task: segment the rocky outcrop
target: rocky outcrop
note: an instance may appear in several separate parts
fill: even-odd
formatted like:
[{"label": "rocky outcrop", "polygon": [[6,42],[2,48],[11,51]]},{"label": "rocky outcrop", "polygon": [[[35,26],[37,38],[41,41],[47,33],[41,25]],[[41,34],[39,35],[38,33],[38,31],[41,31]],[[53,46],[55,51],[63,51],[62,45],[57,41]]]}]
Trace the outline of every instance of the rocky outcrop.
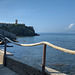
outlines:
[{"label": "rocky outcrop", "polygon": [[3,39],[1,38],[7,37],[13,41],[17,39],[16,38],[15,34],[12,33],[2,29],[0,29],[0,39]]},{"label": "rocky outcrop", "polygon": [[29,26],[25,26],[25,24],[0,24],[0,29],[2,29],[12,33],[16,35],[17,36],[34,36],[39,34],[35,33],[34,28]]}]

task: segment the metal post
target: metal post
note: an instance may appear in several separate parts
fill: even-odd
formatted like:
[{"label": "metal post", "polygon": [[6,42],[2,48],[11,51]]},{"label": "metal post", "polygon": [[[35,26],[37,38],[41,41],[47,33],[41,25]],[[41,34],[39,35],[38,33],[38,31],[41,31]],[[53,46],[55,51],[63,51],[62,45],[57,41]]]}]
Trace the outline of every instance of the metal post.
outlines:
[{"label": "metal post", "polygon": [[43,53],[42,64],[42,75],[45,75],[45,66],[46,54],[46,44],[43,44]]},{"label": "metal post", "polygon": [[5,38],[5,42],[4,53],[3,65],[6,66],[6,45],[7,47],[6,43],[7,45],[7,40]]}]

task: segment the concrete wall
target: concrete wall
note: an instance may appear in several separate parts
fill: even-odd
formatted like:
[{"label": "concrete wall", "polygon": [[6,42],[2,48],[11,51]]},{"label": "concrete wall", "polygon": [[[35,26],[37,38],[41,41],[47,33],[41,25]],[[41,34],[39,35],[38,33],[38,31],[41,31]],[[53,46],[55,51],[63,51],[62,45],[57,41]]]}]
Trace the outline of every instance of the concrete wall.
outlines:
[{"label": "concrete wall", "polygon": [[[22,61],[18,58],[14,56],[7,56],[7,61],[6,65],[7,67],[21,75],[41,75],[41,71],[35,68],[34,68],[31,66],[22,62],[19,61]],[[48,75],[47,73],[46,75]]]},{"label": "concrete wall", "polygon": [[[21,59],[18,58],[9,54],[8,54],[6,58],[7,58],[6,61],[6,67],[7,67],[12,70],[19,74],[20,75],[41,75],[41,70],[34,68],[32,67],[34,66],[31,66],[25,63],[23,63],[23,60],[21,63]],[[0,50],[0,61],[3,62],[3,54]],[[49,75],[51,74],[47,74],[45,75]]]}]

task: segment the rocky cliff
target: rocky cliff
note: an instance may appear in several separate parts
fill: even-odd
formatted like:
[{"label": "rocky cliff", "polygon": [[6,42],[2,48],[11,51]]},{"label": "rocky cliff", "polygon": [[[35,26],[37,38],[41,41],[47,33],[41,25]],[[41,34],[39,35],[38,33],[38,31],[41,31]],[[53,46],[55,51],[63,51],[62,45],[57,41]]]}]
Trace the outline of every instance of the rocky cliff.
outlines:
[{"label": "rocky cliff", "polygon": [[0,29],[4,30],[13,34],[17,36],[34,36],[39,34],[35,33],[34,28],[32,27],[25,26],[25,24],[11,24],[1,23],[0,25]]},{"label": "rocky cliff", "polygon": [[[2,29],[0,29],[0,42],[2,40],[2,38],[7,37],[10,38],[12,41],[15,41],[16,40],[16,35],[12,33]],[[3,37],[1,38],[1,37]]]}]

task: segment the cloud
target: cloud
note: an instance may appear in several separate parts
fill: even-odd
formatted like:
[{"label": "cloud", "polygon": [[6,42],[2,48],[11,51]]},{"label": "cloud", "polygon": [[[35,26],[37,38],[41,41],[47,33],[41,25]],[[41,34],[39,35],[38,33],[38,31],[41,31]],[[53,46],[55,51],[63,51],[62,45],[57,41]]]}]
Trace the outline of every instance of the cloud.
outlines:
[{"label": "cloud", "polygon": [[69,25],[68,28],[69,29],[71,29],[75,24],[73,24],[73,23]]}]

